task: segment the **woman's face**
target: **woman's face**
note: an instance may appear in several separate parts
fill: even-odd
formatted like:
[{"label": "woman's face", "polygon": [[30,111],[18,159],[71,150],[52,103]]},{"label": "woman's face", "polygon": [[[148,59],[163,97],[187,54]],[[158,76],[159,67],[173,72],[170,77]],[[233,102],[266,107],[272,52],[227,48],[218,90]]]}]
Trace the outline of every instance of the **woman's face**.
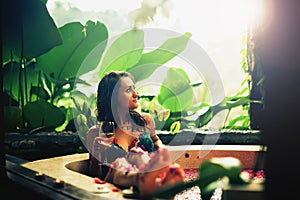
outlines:
[{"label": "woman's face", "polygon": [[128,77],[121,77],[120,82],[121,83],[120,85],[119,92],[118,101],[120,108],[128,110],[132,110],[138,108],[138,96],[135,90],[135,86],[133,81]]}]

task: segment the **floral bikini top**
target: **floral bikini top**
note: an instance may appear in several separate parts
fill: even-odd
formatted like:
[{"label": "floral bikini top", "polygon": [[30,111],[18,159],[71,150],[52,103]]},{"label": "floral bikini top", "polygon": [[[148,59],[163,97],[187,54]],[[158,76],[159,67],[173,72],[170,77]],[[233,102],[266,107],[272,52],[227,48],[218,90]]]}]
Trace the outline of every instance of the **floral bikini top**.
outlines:
[{"label": "floral bikini top", "polygon": [[[125,157],[128,152],[123,149],[118,143],[115,137],[111,137],[110,140],[112,141],[110,145],[106,150],[102,152],[102,159],[101,159],[103,164],[109,165],[115,160],[119,157]],[[154,144],[152,139],[148,133],[146,132],[142,132],[137,139],[139,141],[134,141],[137,142],[137,146],[141,148],[143,150],[149,152],[153,152],[154,150]],[[135,146],[129,146],[128,149],[128,151],[133,147]]]},{"label": "floral bikini top", "polygon": [[[144,132],[139,135],[139,138],[137,138],[132,142],[135,143],[137,142],[137,144],[135,144],[143,150],[149,152],[153,152],[154,150],[154,144],[152,139],[148,133],[146,132]],[[117,141],[115,137],[111,137],[110,139],[112,142],[112,144],[118,146],[123,149],[121,146],[119,146]],[[133,145],[132,145],[128,147],[128,151],[130,151],[131,148],[135,146]]]}]

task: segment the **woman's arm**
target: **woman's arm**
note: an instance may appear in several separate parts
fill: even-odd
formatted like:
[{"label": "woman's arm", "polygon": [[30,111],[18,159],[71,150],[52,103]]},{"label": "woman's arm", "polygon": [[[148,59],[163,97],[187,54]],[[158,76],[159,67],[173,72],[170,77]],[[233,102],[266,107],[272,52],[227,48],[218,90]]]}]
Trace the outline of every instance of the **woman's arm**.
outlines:
[{"label": "woman's arm", "polygon": [[99,129],[95,126],[92,127],[86,132],[85,137],[85,143],[86,147],[89,152],[92,152],[93,146],[93,145],[95,138],[99,136]]},{"label": "woman's arm", "polygon": [[141,113],[141,114],[147,122],[147,130],[149,133],[154,143],[155,149],[158,149],[164,147],[164,145],[158,136],[157,137],[156,131],[155,122],[152,116],[148,113]]}]

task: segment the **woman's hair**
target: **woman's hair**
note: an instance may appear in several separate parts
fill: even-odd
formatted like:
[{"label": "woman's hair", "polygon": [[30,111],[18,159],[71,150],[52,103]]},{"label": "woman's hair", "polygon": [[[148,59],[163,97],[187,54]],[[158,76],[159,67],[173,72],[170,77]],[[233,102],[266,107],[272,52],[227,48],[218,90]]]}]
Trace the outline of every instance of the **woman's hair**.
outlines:
[{"label": "woman's hair", "polygon": [[[117,99],[118,97],[118,93],[120,86],[120,82],[119,82],[122,77],[129,77],[135,83],[134,77],[130,73],[123,71],[112,71],[107,73],[106,73],[99,83],[98,85],[97,98],[97,121],[102,123],[102,131],[105,133],[112,132],[117,126],[118,119],[116,114],[115,115],[112,113],[116,113],[117,109],[118,103]],[[146,120],[137,112],[129,109],[129,119],[135,124],[139,126],[146,126]]]}]

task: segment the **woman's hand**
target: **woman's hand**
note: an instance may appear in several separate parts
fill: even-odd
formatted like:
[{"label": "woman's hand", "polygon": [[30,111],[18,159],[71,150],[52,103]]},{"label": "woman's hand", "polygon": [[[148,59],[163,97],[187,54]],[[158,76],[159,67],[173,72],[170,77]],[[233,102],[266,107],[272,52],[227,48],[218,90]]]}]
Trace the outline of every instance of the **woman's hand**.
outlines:
[{"label": "woman's hand", "polygon": [[184,170],[179,164],[175,163],[171,165],[170,166],[169,171],[167,173],[163,181],[163,185],[172,185],[179,182],[184,182],[185,178],[185,174]]},{"label": "woman's hand", "polygon": [[104,151],[111,146],[112,142],[109,138],[102,136],[97,136],[99,137],[95,137],[93,142],[92,149],[92,155],[96,156],[97,155]]}]

